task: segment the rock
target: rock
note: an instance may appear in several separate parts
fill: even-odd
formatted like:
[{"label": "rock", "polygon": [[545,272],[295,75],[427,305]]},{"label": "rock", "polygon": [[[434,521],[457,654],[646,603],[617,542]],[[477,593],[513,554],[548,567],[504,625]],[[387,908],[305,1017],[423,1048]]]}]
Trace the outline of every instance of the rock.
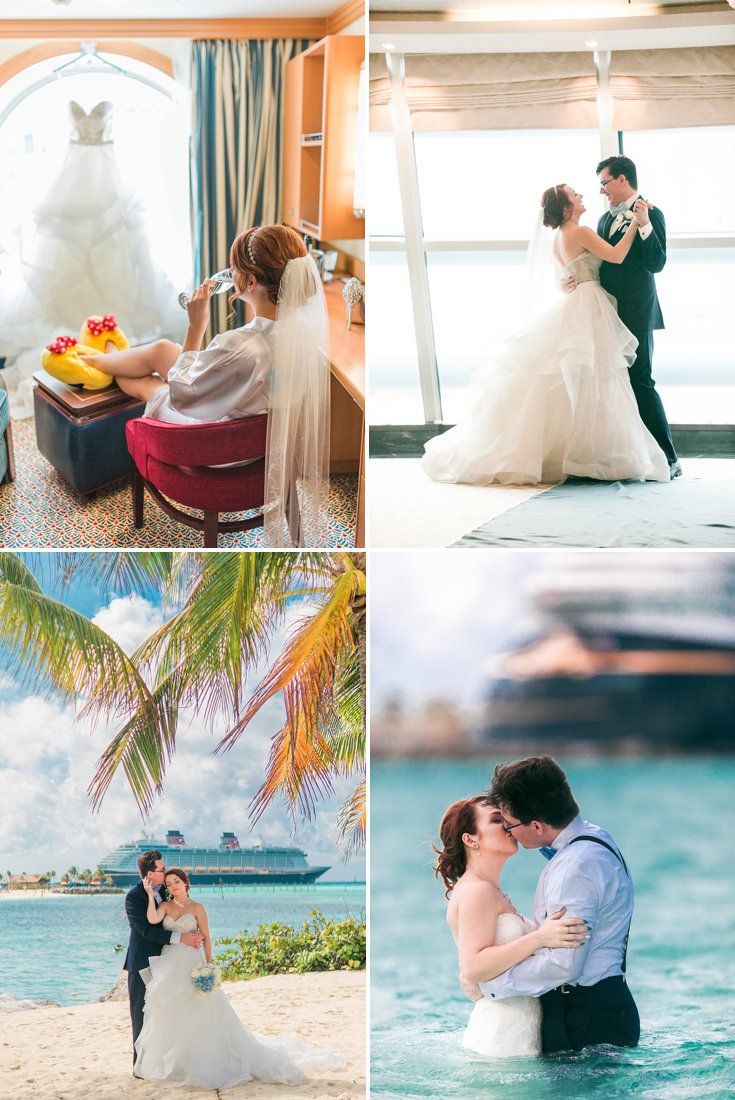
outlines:
[{"label": "rock", "polygon": [[113,985],[101,996],[97,999],[96,1003],[100,1003],[114,1001],[126,1001],[128,998],[128,988],[127,973],[122,970],[118,975]]}]

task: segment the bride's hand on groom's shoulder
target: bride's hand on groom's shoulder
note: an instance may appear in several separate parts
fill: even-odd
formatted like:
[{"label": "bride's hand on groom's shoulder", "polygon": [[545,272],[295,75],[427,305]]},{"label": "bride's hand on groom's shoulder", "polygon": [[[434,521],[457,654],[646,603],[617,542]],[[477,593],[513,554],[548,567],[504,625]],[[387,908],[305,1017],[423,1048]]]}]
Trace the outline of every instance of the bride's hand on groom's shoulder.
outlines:
[{"label": "bride's hand on groom's shoulder", "polygon": [[539,938],[543,947],[550,948],[575,948],[581,946],[589,937],[589,928],[586,922],[581,918],[565,916],[566,906],[549,917],[538,929]]},{"label": "bride's hand on groom's shoulder", "polygon": [[473,1002],[482,999],[483,996],[478,983],[471,981],[464,976],[460,969],[459,976],[459,983],[466,996]]}]

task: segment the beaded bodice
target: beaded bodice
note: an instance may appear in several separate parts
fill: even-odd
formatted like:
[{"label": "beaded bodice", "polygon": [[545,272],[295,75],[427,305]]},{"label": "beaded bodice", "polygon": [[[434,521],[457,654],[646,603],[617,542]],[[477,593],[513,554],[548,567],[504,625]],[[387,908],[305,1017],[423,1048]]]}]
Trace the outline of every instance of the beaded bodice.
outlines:
[{"label": "beaded bodice", "polygon": [[108,101],[99,102],[88,114],[76,101],[70,101],[69,109],[72,133],[70,139],[72,143],[90,145],[111,143],[112,139],[111,131],[113,112],[113,105]]},{"label": "beaded bodice", "polygon": [[586,282],[591,282],[600,283],[600,277],[599,273],[602,260],[590,252],[585,250],[577,257],[566,265],[566,271],[575,278],[578,284]]}]

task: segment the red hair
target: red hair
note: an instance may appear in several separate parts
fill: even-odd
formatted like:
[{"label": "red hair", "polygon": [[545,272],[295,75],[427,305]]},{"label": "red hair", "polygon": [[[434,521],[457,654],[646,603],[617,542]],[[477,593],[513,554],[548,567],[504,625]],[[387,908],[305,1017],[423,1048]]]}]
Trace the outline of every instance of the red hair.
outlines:
[{"label": "red hair", "polygon": [[251,228],[239,234],[231,246],[230,257],[230,266],[238,292],[242,291],[243,276],[252,275],[266,288],[270,301],[277,302],[280,283],[286,265],[290,260],[305,256],[307,252],[303,239],[295,230],[283,225],[272,225]]},{"label": "red hair", "polygon": [[462,836],[467,833],[474,833],[476,829],[476,807],[485,802],[485,796],[477,796],[455,802],[444,812],[439,829],[442,848],[432,847],[439,859],[435,868],[435,878],[441,877],[446,888],[445,895],[448,898],[456,883],[466,870],[467,856]]},{"label": "red hair", "polygon": [[190,881],[188,874],[181,868],[172,867],[167,869],[165,873],[165,879],[170,875],[175,875],[184,883],[187,894],[189,893]]},{"label": "red hair", "polygon": [[564,221],[564,214],[567,208],[572,206],[572,202],[564,189],[567,185],[561,184],[547,189],[543,194],[541,201],[541,205],[543,209],[543,225],[555,229],[560,227]]}]

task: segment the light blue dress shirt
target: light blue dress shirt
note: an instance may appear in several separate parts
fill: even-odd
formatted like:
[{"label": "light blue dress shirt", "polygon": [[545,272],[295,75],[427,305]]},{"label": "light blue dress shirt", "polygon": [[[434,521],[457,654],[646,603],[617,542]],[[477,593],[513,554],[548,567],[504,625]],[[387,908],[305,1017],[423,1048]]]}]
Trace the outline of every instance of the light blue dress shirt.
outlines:
[{"label": "light blue dress shirt", "polygon": [[544,948],[491,981],[479,983],[484,997],[500,999],[518,995],[539,996],[563,984],[593,985],[606,978],[621,974],[625,942],[633,911],[633,886],[631,878],[615,855],[594,842],[569,843],[581,834],[599,837],[619,851],[611,836],[603,829],[578,816],[557,836],[552,846],[557,853],[543,865],[533,904],[533,918],[539,925],[550,915],[566,906],[566,916],[582,917],[592,928],[590,939],[579,948]]}]

